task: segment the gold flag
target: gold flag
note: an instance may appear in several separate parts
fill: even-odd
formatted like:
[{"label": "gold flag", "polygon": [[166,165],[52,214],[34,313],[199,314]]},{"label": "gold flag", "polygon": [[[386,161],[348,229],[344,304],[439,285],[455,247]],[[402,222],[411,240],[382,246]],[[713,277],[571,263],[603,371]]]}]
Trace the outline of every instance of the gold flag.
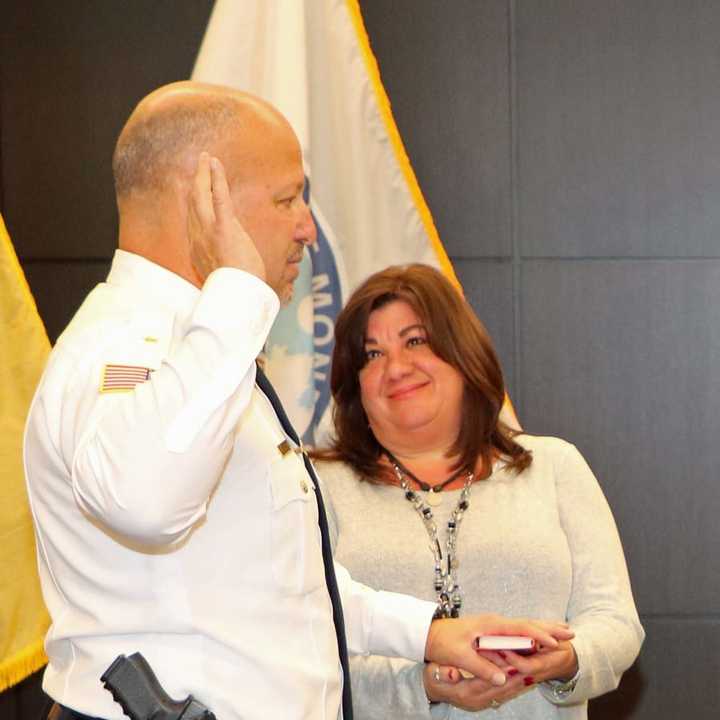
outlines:
[{"label": "gold flag", "polygon": [[49,341],[3,221],[0,215],[0,416],[3,422],[0,437],[0,565],[0,691],[12,687],[48,662],[43,649],[43,640],[50,621],[42,600],[38,577],[33,528],[25,486],[22,455],[23,428],[30,403],[49,351]]}]

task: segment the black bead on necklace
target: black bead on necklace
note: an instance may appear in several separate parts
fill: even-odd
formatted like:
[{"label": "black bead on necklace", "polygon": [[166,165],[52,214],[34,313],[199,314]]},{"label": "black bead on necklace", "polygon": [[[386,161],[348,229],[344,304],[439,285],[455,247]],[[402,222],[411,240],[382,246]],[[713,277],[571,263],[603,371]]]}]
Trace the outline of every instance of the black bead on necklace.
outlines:
[{"label": "black bead on necklace", "polygon": [[422,491],[435,493],[439,493],[454,481],[468,472],[466,468],[461,468],[448,477],[447,479],[435,485],[430,485],[421,480],[411,471],[406,467],[386,448],[381,449],[393,466],[397,466],[402,472],[406,476],[413,480]]}]

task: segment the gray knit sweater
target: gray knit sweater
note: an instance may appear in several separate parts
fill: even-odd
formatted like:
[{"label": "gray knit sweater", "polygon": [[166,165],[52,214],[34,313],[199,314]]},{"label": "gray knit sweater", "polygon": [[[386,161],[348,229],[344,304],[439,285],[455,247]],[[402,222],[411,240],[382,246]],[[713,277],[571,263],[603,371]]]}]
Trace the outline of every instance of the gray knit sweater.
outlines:
[{"label": "gray knit sweater", "polygon": [[[489,479],[474,483],[458,537],[459,581],[465,594],[463,614],[494,612],[510,616],[569,620],[576,636],[573,642],[579,661],[579,680],[573,694],[559,702],[545,685],[534,687],[496,710],[469,713],[441,703],[429,709],[422,683],[422,666],[408,661],[374,656],[351,658],[351,673],[356,720],[385,719],[486,717],[493,720],[585,720],[588,699],[616,688],[622,674],[637,657],[644,635],[633,601],[624,556],[611,511],[591,470],[574,446],[557,438],[522,435],[517,440],[533,452],[533,464],[519,476],[498,463]],[[365,483],[344,463],[317,463],[326,492],[336,559],[349,570],[353,578],[374,588],[409,594],[434,601],[432,557],[425,527],[399,487]],[[433,510],[443,547],[448,517],[461,491],[444,491],[442,505]]]}]

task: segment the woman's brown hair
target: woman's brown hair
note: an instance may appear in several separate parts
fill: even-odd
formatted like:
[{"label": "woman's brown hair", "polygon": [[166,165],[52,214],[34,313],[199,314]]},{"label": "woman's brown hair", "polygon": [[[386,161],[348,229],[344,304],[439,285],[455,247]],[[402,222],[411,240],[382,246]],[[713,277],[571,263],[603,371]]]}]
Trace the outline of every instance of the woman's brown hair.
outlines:
[{"label": "woman's brown hair", "polygon": [[366,363],[365,334],[370,313],[393,301],[404,301],[415,311],[425,326],[430,347],[436,355],[459,371],[464,379],[463,418],[459,435],[449,454],[459,456],[458,468],[474,468],[478,457],[482,457],[484,471],[489,474],[496,452],[508,459],[508,466],[520,473],[532,462],[531,454],[514,440],[515,433],[498,418],[506,395],[501,367],[487,331],[458,290],[438,271],[428,265],[412,264],[404,266],[393,266],[374,274],[355,290],[336,320],[330,384],[334,401],[333,416],[335,431],[329,451],[317,453],[318,457],[339,459],[349,463],[366,479],[379,481],[384,473],[380,460],[382,448],[369,426],[360,396],[359,373]]}]

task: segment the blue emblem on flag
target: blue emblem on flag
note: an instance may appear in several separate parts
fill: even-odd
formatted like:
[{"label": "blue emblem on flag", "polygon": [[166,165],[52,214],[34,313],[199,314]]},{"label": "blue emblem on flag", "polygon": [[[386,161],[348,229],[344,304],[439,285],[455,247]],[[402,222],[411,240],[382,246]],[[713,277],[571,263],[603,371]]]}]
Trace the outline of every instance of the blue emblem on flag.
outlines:
[{"label": "blue emblem on flag", "polygon": [[[313,270],[312,281],[313,307],[314,311],[313,324],[314,328],[313,341],[314,354],[313,359],[313,381],[315,389],[314,411],[309,430],[314,434],[314,430],[318,427],[330,403],[330,388],[329,379],[332,353],[334,346],[334,328],[335,320],[342,306],[341,287],[337,264],[330,244],[320,223],[316,219],[317,233],[317,241],[310,249]],[[313,434],[305,441],[309,443],[313,443]]]},{"label": "blue emblem on flag", "polygon": [[[304,444],[312,445],[321,440],[316,432],[330,404],[330,390],[329,383],[331,359],[334,345],[334,323],[342,305],[342,283],[331,240],[332,233],[323,218],[313,209],[313,216],[317,229],[317,240],[309,249],[300,266],[300,274],[295,282],[292,301],[281,310],[269,336],[266,348],[266,370]],[[305,199],[309,198],[309,182],[306,182]]]}]

